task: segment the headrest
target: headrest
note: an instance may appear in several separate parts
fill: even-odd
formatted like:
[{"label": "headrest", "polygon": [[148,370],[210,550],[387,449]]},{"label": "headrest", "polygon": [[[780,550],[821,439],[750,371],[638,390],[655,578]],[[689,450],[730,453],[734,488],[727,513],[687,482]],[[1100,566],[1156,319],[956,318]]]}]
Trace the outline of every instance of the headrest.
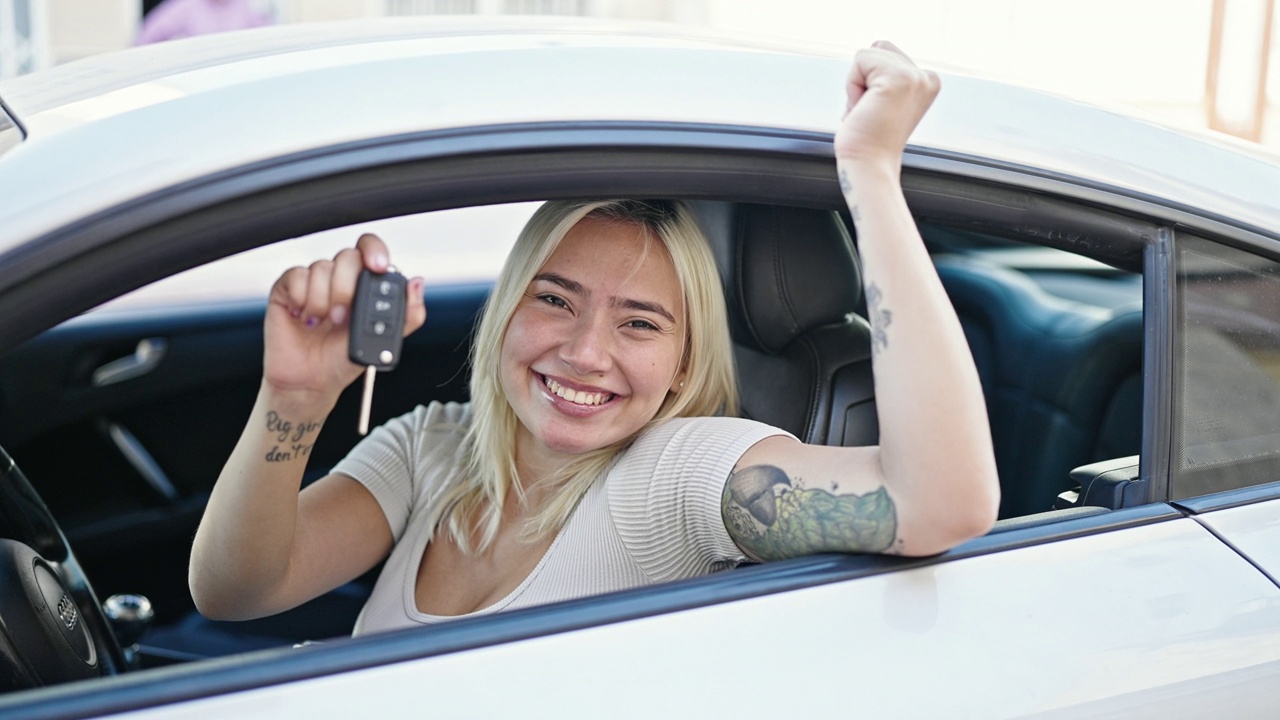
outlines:
[{"label": "headrest", "polygon": [[814,328],[845,321],[847,315],[858,310],[862,295],[860,267],[851,239],[839,215],[830,211],[747,204],[715,207],[712,203],[692,204],[719,260],[727,260],[727,267],[722,268],[734,341],[776,355],[797,337]]}]

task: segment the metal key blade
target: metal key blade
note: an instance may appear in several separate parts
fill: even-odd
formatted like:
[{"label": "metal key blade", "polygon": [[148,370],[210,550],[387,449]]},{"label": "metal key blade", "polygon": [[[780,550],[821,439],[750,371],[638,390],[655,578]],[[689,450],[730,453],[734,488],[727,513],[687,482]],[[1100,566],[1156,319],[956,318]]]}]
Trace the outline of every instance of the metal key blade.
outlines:
[{"label": "metal key blade", "polygon": [[374,366],[370,365],[366,367],[362,398],[358,426],[358,431],[361,436],[367,435],[369,427],[373,389],[377,370]]}]

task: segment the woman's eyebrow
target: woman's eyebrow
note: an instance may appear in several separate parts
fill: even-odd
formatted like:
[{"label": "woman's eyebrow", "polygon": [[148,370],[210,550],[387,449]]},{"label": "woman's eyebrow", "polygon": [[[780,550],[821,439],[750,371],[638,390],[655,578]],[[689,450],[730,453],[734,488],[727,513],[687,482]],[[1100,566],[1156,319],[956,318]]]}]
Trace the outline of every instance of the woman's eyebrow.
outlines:
[{"label": "woman's eyebrow", "polygon": [[579,283],[554,273],[540,273],[534,277],[534,281],[542,280],[556,285],[571,293],[581,296],[585,296],[591,294]]},{"label": "woman's eyebrow", "polygon": [[[674,325],[676,321],[674,315],[658,303],[615,296],[611,296],[608,303],[613,307],[646,312],[651,312],[661,316]],[[535,282],[539,280],[549,282],[562,288],[568,292],[584,297],[589,297],[591,292],[580,283],[555,273],[539,273],[534,278]]]},{"label": "woman's eyebrow", "polygon": [[620,298],[615,296],[610,298],[610,304],[615,307],[619,307],[627,309],[653,313],[658,314],[674,325],[676,322],[675,317],[660,304],[633,299],[625,298]]}]

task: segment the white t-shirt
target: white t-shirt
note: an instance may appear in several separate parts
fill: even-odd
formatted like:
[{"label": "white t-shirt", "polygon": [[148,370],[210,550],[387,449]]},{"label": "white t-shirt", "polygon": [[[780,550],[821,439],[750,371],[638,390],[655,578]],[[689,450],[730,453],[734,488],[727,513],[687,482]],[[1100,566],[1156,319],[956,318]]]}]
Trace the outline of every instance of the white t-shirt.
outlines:
[{"label": "white t-shirt", "polygon": [[432,530],[425,521],[441,494],[441,481],[465,463],[463,441],[470,419],[470,404],[433,403],[380,426],[333,469],[355,479],[371,491],[385,513],[396,543],[355,626],[356,635],[491,613],[707,574],[731,566],[745,559],[723,525],[720,506],[724,484],[739,459],[755,442],[786,432],[751,420],[732,418],[688,418],[671,420],[637,439],[587,492],[530,575],[506,597],[476,612],[458,616],[437,616],[418,611],[414,582]]}]

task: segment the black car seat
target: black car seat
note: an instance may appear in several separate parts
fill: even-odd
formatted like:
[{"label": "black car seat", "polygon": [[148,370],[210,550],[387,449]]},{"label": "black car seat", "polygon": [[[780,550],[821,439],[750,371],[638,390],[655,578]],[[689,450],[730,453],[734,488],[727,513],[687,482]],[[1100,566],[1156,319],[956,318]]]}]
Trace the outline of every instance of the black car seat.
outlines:
[{"label": "black car seat", "polygon": [[693,202],[692,207],[716,254],[725,288],[742,400],[742,415],[786,430],[808,443],[850,446],[875,444],[878,440],[871,361],[870,327],[858,313],[862,298],[860,267],[851,238],[839,215],[829,211],[746,204]]},{"label": "black car seat", "polygon": [[955,256],[935,257],[936,268],[957,312],[973,353],[986,399],[1002,492],[1000,517],[1008,518],[1050,510],[1057,494],[1071,487],[1070,470],[1100,460],[1138,454],[1141,440],[1142,390],[1142,312],[1140,302],[1109,308],[1071,301],[1050,295],[1023,273],[986,262]]}]

